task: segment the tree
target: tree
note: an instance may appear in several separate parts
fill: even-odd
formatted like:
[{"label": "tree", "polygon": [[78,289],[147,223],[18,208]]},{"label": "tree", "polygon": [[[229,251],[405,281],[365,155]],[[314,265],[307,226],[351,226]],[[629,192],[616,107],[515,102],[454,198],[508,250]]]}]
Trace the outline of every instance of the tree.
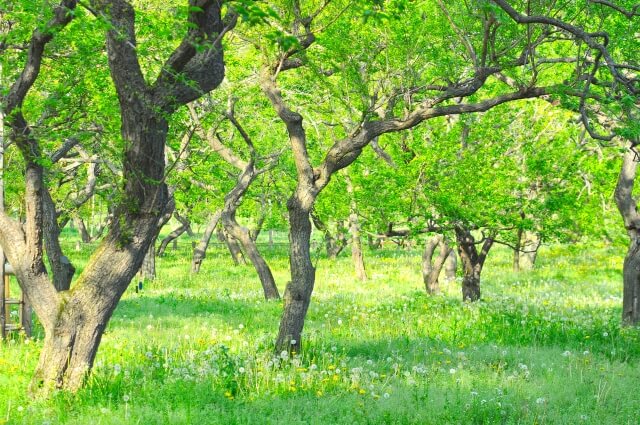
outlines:
[{"label": "tree", "polygon": [[20,151],[25,163],[25,225],[4,213],[0,213],[0,243],[15,271],[21,287],[46,330],[44,345],[32,384],[32,391],[46,394],[55,388],[74,390],[79,388],[90,370],[104,330],[118,301],[139,268],[150,245],[157,235],[157,224],[165,209],[168,198],[165,182],[165,148],[171,115],[181,106],[194,100],[218,86],[225,75],[221,42],[225,33],[235,25],[236,15],[229,11],[225,22],[221,16],[221,4],[215,1],[189,1],[188,28],[179,44],[171,50],[167,60],[157,69],[144,69],[149,72],[159,72],[152,84],[143,70],[136,40],[135,22],[136,12],[131,4],[122,0],[92,1],[88,8],[106,27],[106,47],[111,77],[119,100],[123,154],[123,177],[122,188],[107,234],[69,291],[59,291],[54,287],[43,262],[43,242],[44,198],[47,191],[40,145],[23,114],[22,107],[31,88],[39,75],[46,48],[74,18],[86,20],[74,0],[64,0],[50,10],[50,19],[32,32],[22,71],[2,98],[6,125],[9,129],[9,136]]},{"label": "tree", "polygon": [[[575,85],[580,89],[579,102],[565,101],[562,106],[579,112],[584,127],[592,138],[607,143],[620,139],[630,142],[632,151],[640,139],[640,104],[637,99],[640,94],[639,66],[636,53],[640,45],[637,35],[639,14],[637,5],[599,0],[589,0],[587,11],[575,15],[572,21],[555,17],[555,4],[540,4],[542,12],[528,10],[526,14],[521,12],[504,0],[492,0],[511,20],[520,25],[555,28],[570,38],[578,48],[571,59],[576,65]],[[640,261],[640,253],[637,249],[638,242],[636,205],[632,197],[635,174],[635,152],[629,152],[624,155],[615,193],[615,199],[630,240],[623,270],[623,304],[622,323],[636,325],[640,320],[640,306],[637,302],[637,295],[640,291],[640,270],[637,266]]]},{"label": "tree", "polygon": [[[338,78],[355,78],[355,86],[363,91],[343,95],[342,99],[357,98],[357,104],[347,105],[351,112],[358,111],[359,117],[348,121],[342,130],[340,138],[322,150],[320,162],[315,165],[309,150],[309,141],[301,113],[290,106],[291,99],[283,95],[282,82],[286,80],[284,76],[304,67],[316,39],[317,18],[326,11],[325,7],[303,10],[299,2],[295,2],[291,12],[280,20],[290,23],[286,38],[289,42],[267,59],[261,75],[261,84],[274,109],[287,130],[297,171],[297,186],[287,203],[289,215],[291,280],[287,286],[284,297],[284,310],[275,349],[299,351],[303,326],[315,281],[315,268],[311,260],[310,249],[311,226],[310,215],[318,196],[326,188],[334,174],[354,162],[369,143],[385,134],[403,131],[417,126],[425,121],[443,116],[485,111],[505,102],[545,95],[550,90],[531,84],[516,91],[492,93],[483,98],[476,95],[491,77],[508,68],[523,66],[522,56],[507,65],[492,62],[495,58],[489,54],[494,22],[487,16],[476,25],[486,27],[477,45],[482,46],[478,53],[473,46],[467,45],[470,55],[469,62],[457,61],[461,71],[466,70],[455,83],[448,68],[450,84],[436,85],[426,84],[424,80],[410,87],[404,84],[396,86],[395,75],[402,75],[402,69],[394,69],[386,82],[391,88],[371,95],[370,83],[374,85],[385,77],[367,79],[376,72],[368,72],[368,67],[374,67],[385,58],[375,57],[382,51],[392,50],[394,40],[388,40],[390,45],[381,45],[378,49],[358,50],[358,58],[340,56],[344,52],[335,44],[330,45],[333,59],[328,63],[316,63],[321,75],[333,74],[327,71],[327,66],[334,61],[347,64]],[[414,53],[415,44],[430,50],[432,43],[422,32],[422,17],[432,5],[417,4],[414,9],[402,2],[403,9],[390,14],[400,16],[405,25],[399,38],[407,37],[411,42],[403,41]],[[353,28],[349,20],[354,16],[349,16],[330,28],[347,31]],[[418,78],[434,78],[434,74],[443,71],[441,61],[431,75],[427,71]],[[364,38],[384,37],[368,27]],[[386,105],[383,120],[376,112],[381,104]],[[416,58],[402,57],[401,63],[412,63]],[[335,34],[343,40],[345,34]],[[402,101],[401,95],[406,95],[406,102]]]}]

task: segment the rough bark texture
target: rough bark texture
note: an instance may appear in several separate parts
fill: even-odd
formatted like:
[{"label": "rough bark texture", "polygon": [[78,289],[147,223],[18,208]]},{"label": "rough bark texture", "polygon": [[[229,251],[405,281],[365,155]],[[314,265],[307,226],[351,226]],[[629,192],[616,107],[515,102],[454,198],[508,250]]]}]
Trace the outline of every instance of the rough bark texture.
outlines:
[{"label": "rough bark texture", "polygon": [[191,271],[194,273],[199,273],[200,269],[202,263],[206,257],[206,252],[211,238],[218,224],[221,215],[221,211],[217,211],[211,216],[209,220],[206,228],[199,242],[194,251],[192,261]]},{"label": "rough bark texture", "polygon": [[462,297],[464,301],[475,301],[479,300],[481,295],[480,284],[481,273],[488,253],[494,241],[492,237],[485,238],[481,251],[478,253],[475,240],[470,230],[461,225],[457,225],[455,229],[459,255],[461,260],[464,274],[462,285]]},{"label": "rough bark texture", "polygon": [[151,281],[155,280],[156,276],[156,266],[155,255],[156,257],[155,248],[155,240],[149,247],[144,258],[139,272],[141,280],[147,281]]},{"label": "rough bark texture", "polygon": [[91,243],[92,239],[87,229],[83,219],[79,216],[75,216],[73,220],[77,228],[79,233],[80,233],[81,241],[86,244]]},{"label": "rough bark texture", "polygon": [[[439,280],[440,273],[443,267],[452,250],[443,235],[436,235],[425,244],[425,248],[422,259],[422,267],[423,281],[427,293],[432,294],[440,293]],[[436,248],[439,248],[439,254],[434,264],[433,257]]]},{"label": "rough bark texture", "polygon": [[[308,203],[308,194],[298,190],[294,196],[288,200],[287,206],[289,214],[290,230],[289,238],[290,242],[290,257],[291,281],[287,284],[284,296],[284,309],[276,342],[276,350],[300,351],[302,334],[304,323],[315,281],[315,268],[312,263],[310,253],[311,224]],[[302,199],[307,198],[307,203]]]},{"label": "rough bark texture", "polygon": [[61,230],[58,224],[58,219],[55,206],[48,191],[42,191],[44,218],[43,216],[44,233],[44,242],[51,273],[51,277],[53,284],[57,291],[69,290],[72,279],[75,273],[75,268],[64,254],[59,242],[59,237]]},{"label": "rough bark texture", "polygon": [[637,205],[633,196],[633,192],[638,163],[634,161],[634,152],[628,151],[624,157],[615,192],[615,198],[618,209],[623,219],[630,243],[623,265],[623,295],[622,322],[626,325],[637,325],[640,320],[640,215],[637,210]]}]

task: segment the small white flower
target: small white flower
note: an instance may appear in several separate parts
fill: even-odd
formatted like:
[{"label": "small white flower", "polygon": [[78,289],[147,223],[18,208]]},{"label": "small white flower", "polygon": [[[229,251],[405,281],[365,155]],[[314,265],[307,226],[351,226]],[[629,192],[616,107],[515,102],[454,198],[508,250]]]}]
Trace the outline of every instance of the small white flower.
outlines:
[{"label": "small white flower", "polygon": [[390,397],[390,394],[386,392],[383,394],[383,396],[386,400],[387,399]]},{"label": "small white flower", "polygon": [[585,350],[583,353],[584,356],[587,356],[591,353],[587,350]]},{"label": "small white flower", "polygon": [[338,319],[337,323],[339,324],[337,325],[342,325],[342,320],[340,319]]},{"label": "small white flower", "polygon": [[24,407],[22,406],[18,406],[17,409],[20,413],[21,412],[24,410]]},{"label": "small white flower", "polygon": [[146,326],[147,331],[151,331],[153,328],[153,326],[149,324],[149,325]]},{"label": "small white flower", "polygon": [[292,339],[290,342],[291,345],[294,345],[298,342],[294,339]]},{"label": "small white flower", "polygon": [[368,359],[366,363],[367,363],[367,365],[371,366],[373,363],[374,362],[370,359]]},{"label": "small white flower", "polygon": [[103,414],[107,414],[109,411],[109,409],[105,407],[101,407],[103,408],[100,408],[101,413]]},{"label": "small white flower", "polygon": [[129,395],[124,394],[126,395],[123,396],[123,400],[125,403],[129,401],[130,399]]},{"label": "small white flower", "polygon": [[451,368],[449,371],[450,374],[454,374],[456,373],[456,369],[455,368]]},{"label": "small white flower", "polygon": [[546,402],[545,398],[541,397],[540,397],[536,399],[536,404],[542,404]]},{"label": "small white flower", "polygon": [[245,368],[243,367],[241,367],[238,369],[239,373],[244,374],[245,372]]},{"label": "small white flower", "polygon": [[571,356],[571,352],[567,350],[568,351],[565,351],[561,354],[565,357]]},{"label": "small white flower", "polygon": [[605,338],[609,336],[608,332],[603,332],[603,337],[605,337]]},{"label": "small white flower", "polygon": [[478,392],[476,391],[471,391],[471,396],[474,397],[478,396]]},{"label": "small white flower", "polygon": [[337,347],[336,346],[332,346],[331,349],[332,352],[336,352],[337,351]]},{"label": "small white flower", "polygon": [[244,325],[243,324],[239,324],[238,328],[241,329],[245,328],[244,327]]}]

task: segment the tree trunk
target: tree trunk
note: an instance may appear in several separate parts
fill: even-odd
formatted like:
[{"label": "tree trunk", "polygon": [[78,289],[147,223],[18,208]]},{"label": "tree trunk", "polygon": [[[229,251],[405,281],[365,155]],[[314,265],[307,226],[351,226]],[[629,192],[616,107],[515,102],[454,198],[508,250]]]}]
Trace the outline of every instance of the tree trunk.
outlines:
[{"label": "tree trunk", "polygon": [[233,260],[235,266],[242,265],[246,265],[244,255],[237,240],[232,236],[228,234],[226,230],[220,229],[217,233],[217,237],[220,242],[224,242]]},{"label": "tree trunk", "polygon": [[144,258],[140,271],[140,276],[142,280],[153,281],[156,277],[156,272],[155,249],[155,240],[150,246]]},{"label": "tree trunk", "polygon": [[177,241],[177,238],[181,235],[186,232],[189,226],[187,225],[181,224],[178,228],[174,229],[169,235],[162,240],[160,245],[157,251],[157,256],[163,256],[169,243]]},{"label": "tree trunk", "polygon": [[301,345],[301,335],[315,281],[315,271],[310,254],[311,225],[310,218],[310,207],[300,200],[305,198],[311,205],[316,199],[308,199],[312,196],[307,193],[300,194],[299,188],[287,203],[290,229],[289,237],[290,241],[290,267],[292,280],[287,284],[284,296],[284,309],[280,324],[276,345],[276,351],[292,351],[299,352]]},{"label": "tree trunk", "polygon": [[68,290],[71,286],[71,282],[75,273],[75,268],[64,254],[59,242],[59,237],[61,229],[58,224],[55,205],[48,191],[46,189],[42,194],[43,209],[44,213],[43,218],[44,243],[50,268],[51,275],[54,286],[58,291]]},{"label": "tree trunk", "polygon": [[322,221],[316,213],[311,213],[311,218],[315,227],[323,233],[324,237],[327,256],[330,260],[335,260],[346,244],[346,239],[341,231],[342,224],[339,221],[336,225],[337,238],[332,235],[328,225]]},{"label": "tree trunk", "polygon": [[455,229],[459,255],[461,259],[464,272],[462,286],[462,295],[463,301],[475,301],[479,300],[481,295],[480,286],[480,280],[482,269],[488,253],[493,243],[493,237],[487,237],[484,242],[481,252],[478,254],[475,244],[475,240],[469,229],[466,228],[461,225],[457,225]]},{"label": "tree trunk", "polygon": [[280,298],[271,270],[257,248],[256,244],[249,231],[246,227],[240,226],[236,219],[236,211],[241,202],[241,200],[250,185],[256,176],[256,171],[251,160],[245,167],[233,189],[225,196],[225,205],[222,211],[221,219],[228,238],[239,242],[252,263],[260,279],[263,289],[264,295],[267,300]]},{"label": "tree trunk", "polygon": [[251,237],[248,230],[237,223],[226,225],[227,232],[239,241],[256,270],[262,285],[265,299],[270,300],[281,299],[271,270],[259,251],[254,240]]},{"label": "tree trunk", "polygon": [[520,272],[520,256],[521,248],[523,244],[523,236],[524,230],[518,227],[516,238],[515,248],[513,252],[513,272]]},{"label": "tree trunk", "polygon": [[457,268],[458,264],[456,251],[454,249],[450,249],[445,264],[445,281],[450,282],[455,281],[456,277]]},{"label": "tree trunk", "polygon": [[362,247],[356,201],[353,193],[354,189],[351,180],[349,176],[344,176],[347,184],[347,191],[350,196],[349,230],[351,234],[352,250],[352,261],[357,279],[363,282],[367,280],[367,275],[365,267],[364,258]]},{"label": "tree trunk", "polygon": [[46,329],[46,334],[40,358],[30,386],[30,392],[36,394],[54,388],[64,388],[74,391],[82,387],[86,377],[91,368],[100,343],[103,332],[115,306],[108,311],[100,312],[92,304],[92,300],[76,300],[73,308],[65,308],[52,329]]},{"label": "tree trunk", "polygon": [[524,237],[524,241],[522,247],[522,253],[520,257],[520,270],[531,270],[535,267],[535,263],[539,249],[541,245],[541,241],[540,236],[535,233],[531,232],[525,232]]},{"label": "tree trunk", "polygon": [[618,209],[623,219],[630,243],[623,265],[623,294],[622,321],[623,325],[637,325],[640,321],[640,214],[638,213],[636,201],[633,196],[633,192],[638,163],[634,159],[634,153],[629,150],[624,157],[615,192],[615,198]]},{"label": "tree trunk", "polygon": [[[440,292],[439,283],[439,276],[447,258],[448,258],[451,250],[444,236],[440,235],[436,235],[425,244],[425,248],[422,259],[422,271],[425,288],[428,294],[435,294]],[[436,248],[441,249],[434,265],[433,259],[433,255]]]},{"label": "tree trunk", "polygon": [[82,242],[86,244],[91,242],[91,237],[88,231],[82,218],[78,216],[77,216],[75,217],[74,218],[74,222],[80,234]]},{"label": "tree trunk", "polygon": [[201,265],[206,256],[206,252],[211,238],[217,226],[220,219],[221,212],[217,210],[211,217],[204,232],[200,241],[195,249],[193,254],[191,271],[194,273],[199,273]]},{"label": "tree trunk", "polygon": [[382,246],[382,238],[378,237],[373,238],[375,237],[374,236],[369,234],[367,237],[368,245],[370,250],[377,250],[381,248]]}]

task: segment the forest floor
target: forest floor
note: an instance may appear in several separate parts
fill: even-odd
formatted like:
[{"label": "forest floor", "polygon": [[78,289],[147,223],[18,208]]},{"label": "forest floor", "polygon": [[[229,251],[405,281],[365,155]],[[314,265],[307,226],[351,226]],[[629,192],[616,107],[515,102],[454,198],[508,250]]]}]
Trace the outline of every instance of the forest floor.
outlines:
[{"label": "forest floor", "polygon": [[[25,395],[43,341],[17,337],[0,347],[0,424],[322,424],[447,424],[451,423],[594,424],[638,423],[640,408],[637,386],[640,379],[640,330],[619,328],[623,248],[584,249],[580,246],[543,248],[536,271],[516,273],[510,272],[510,253],[499,248],[490,254],[482,281],[483,300],[472,305],[460,302],[460,282],[445,283],[442,295],[430,297],[424,293],[420,272],[420,252],[385,250],[366,253],[370,280],[364,284],[354,279],[349,256],[344,255],[335,263],[319,258],[316,286],[305,329],[303,354],[291,356],[271,351],[281,311],[281,302],[264,302],[257,277],[251,267],[234,267],[226,253],[214,246],[199,275],[189,274],[189,244],[184,241],[178,251],[169,250],[158,262],[158,279],[136,294],[131,286],[120,304],[103,339],[89,385],[76,396],[62,393],[47,401],[32,401]],[[283,248],[264,249],[282,293],[288,278],[286,253]],[[88,254],[79,251],[72,260],[81,267]]]}]

